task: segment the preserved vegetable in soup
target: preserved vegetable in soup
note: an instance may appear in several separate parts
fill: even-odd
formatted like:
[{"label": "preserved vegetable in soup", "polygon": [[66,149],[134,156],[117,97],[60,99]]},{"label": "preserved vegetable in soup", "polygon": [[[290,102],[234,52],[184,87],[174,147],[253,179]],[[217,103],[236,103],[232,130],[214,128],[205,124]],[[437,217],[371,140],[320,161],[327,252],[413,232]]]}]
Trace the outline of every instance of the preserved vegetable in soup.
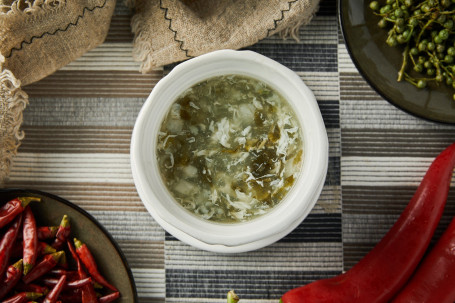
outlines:
[{"label": "preserved vegetable in soup", "polygon": [[279,93],[266,84],[258,80],[240,75],[223,75],[205,80],[184,91],[173,104],[162,123],[157,141],[157,155],[161,176],[170,193],[183,207],[207,220],[226,223],[246,221],[266,213],[279,203],[288,192],[297,178],[302,166],[303,152],[301,129],[293,109]]}]

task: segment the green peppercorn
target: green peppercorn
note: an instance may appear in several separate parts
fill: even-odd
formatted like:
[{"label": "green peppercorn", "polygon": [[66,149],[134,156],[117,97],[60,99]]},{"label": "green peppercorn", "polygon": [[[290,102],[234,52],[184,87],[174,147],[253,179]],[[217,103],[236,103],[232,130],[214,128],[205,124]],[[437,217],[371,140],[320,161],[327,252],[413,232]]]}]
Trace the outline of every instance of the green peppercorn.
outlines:
[{"label": "green peppercorn", "polygon": [[394,36],[390,36],[387,40],[388,41],[386,41],[389,46],[393,47],[397,45],[398,44],[397,40]]},{"label": "green peppercorn", "polygon": [[410,7],[413,5],[413,0],[404,0],[404,5],[409,8]]},{"label": "green peppercorn", "polygon": [[440,36],[439,38],[439,35],[436,35],[433,39],[433,40],[436,44],[440,44],[444,41],[443,40]]},{"label": "green peppercorn", "polygon": [[422,80],[418,80],[417,85],[417,87],[421,89],[425,88],[427,84],[425,80],[421,79]]},{"label": "green peppercorn", "polygon": [[430,12],[431,8],[428,4],[423,4],[421,7],[421,11],[425,13]]},{"label": "green peppercorn", "polygon": [[418,46],[418,50],[422,52],[424,52],[426,50],[427,46],[427,44],[423,42],[420,42]]},{"label": "green peppercorn", "polygon": [[436,51],[440,53],[444,52],[445,48],[445,45],[441,44],[438,44],[436,47]]},{"label": "green peppercorn", "polygon": [[381,28],[383,28],[387,27],[387,20],[383,18],[384,19],[382,19],[378,22],[378,26]]},{"label": "green peppercorn", "polygon": [[402,9],[401,8],[397,8],[394,12],[394,13],[397,18],[399,18],[403,17],[404,14]]},{"label": "green peppercorn", "polygon": [[408,22],[408,23],[411,27],[415,27],[418,26],[419,22],[418,22],[417,18],[413,17],[411,17]]},{"label": "green peppercorn", "polygon": [[417,72],[420,73],[423,71],[423,65],[421,64],[416,64],[413,69]]},{"label": "green peppercorn", "polygon": [[435,74],[436,70],[434,68],[430,68],[426,70],[426,74],[429,76],[433,76]]},{"label": "green peppercorn", "polygon": [[372,1],[369,6],[371,9],[375,11],[379,10],[380,6],[378,1]]},{"label": "green peppercorn", "polygon": [[[426,88],[428,82],[444,83],[448,86],[455,88],[455,12],[455,0],[423,0],[419,1],[409,0],[386,0],[382,3],[378,0],[370,0],[369,7],[378,18],[378,27],[387,29],[388,33],[385,43],[392,47],[397,47],[403,54],[403,60],[399,73],[398,82],[403,79],[420,88]],[[417,72],[421,77],[414,77]],[[408,74],[408,69],[413,72]]]},{"label": "green peppercorn", "polygon": [[447,29],[444,29],[439,32],[438,37],[439,37],[443,40],[447,40],[449,36],[449,33]]},{"label": "green peppercorn", "polygon": [[385,5],[387,6],[383,6],[380,10],[380,14],[385,14],[391,11],[392,9],[391,5]]},{"label": "green peppercorn", "polygon": [[418,55],[419,51],[416,47],[414,47],[410,49],[410,54],[415,56]]}]

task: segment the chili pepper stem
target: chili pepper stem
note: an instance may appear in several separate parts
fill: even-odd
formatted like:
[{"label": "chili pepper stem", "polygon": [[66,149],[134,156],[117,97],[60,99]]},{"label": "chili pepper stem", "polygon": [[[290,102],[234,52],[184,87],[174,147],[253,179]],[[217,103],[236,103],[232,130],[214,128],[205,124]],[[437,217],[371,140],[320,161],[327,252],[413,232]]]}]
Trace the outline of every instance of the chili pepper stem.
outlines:
[{"label": "chili pepper stem", "polygon": [[67,215],[64,215],[61,221],[60,226],[64,227],[68,227],[70,224],[69,225],[69,220]]},{"label": "chili pepper stem", "polygon": [[21,201],[21,206],[25,208],[29,203],[34,202],[41,202],[42,200],[41,198],[37,197],[18,197],[17,199]]},{"label": "chili pepper stem", "polygon": [[27,293],[27,298],[33,300],[37,299],[43,296],[43,294],[41,293],[40,293],[31,292]]},{"label": "chili pepper stem", "polygon": [[24,275],[27,275],[33,267],[33,265],[31,264],[27,264],[29,263],[23,265],[23,269]]},{"label": "chili pepper stem", "polygon": [[239,297],[235,294],[234,290],[230,290],[227,295],[227,303],[237,303],[239,301]]}]

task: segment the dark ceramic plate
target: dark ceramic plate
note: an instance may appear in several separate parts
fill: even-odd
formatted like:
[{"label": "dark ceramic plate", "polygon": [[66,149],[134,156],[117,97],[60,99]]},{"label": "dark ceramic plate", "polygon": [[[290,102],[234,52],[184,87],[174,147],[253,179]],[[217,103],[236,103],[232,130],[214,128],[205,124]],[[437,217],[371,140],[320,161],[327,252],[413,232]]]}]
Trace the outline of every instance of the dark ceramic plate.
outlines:
[{"label": "dark ceramic plate", "polygon": [[58,225],[63,215],[67,214],[70,219],[72,231],[71,235],[86,243],[95,257],[100,271],[110,283],[116,286],[121,293],[121,298],[114,302],[125,303],[137,302],[137,295],[133,277],[128,265],[125,257],[114,240],[100,223],[88,213],[79,207],[59,197],[43,192],[33,190],[11,189],[0,189],[0,205],[18,196],[36,196],[42,198],[42,203],[30,203],[38,226],[51,225]]},{"label": "dark ceramic plate", "polygon": [[405,81],[397,82],[397,73],[401,66],[402,54],[398,48],[391,48],[385,43],[387,31],[379,28],[377,24],[379,18],[372,13],[368,6],[370,2],[369,0],[339,0],[339,18],[348,51],[354,63],[359,71],[371,86],[385,99],[396,106],[416,116],[433,121],[455,124],[455,103],[452,99],[453,90],[444,85],[436,86],[420,90]]}]

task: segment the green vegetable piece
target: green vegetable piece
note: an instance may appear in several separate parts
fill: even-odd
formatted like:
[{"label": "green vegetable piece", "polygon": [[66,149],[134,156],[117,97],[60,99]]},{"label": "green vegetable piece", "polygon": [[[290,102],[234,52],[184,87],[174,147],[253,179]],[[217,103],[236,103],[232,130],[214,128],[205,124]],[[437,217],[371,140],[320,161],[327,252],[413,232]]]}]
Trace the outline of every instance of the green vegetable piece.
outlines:
[{"label": "green vegetable piece", "polygon": [[234,290],[232,290],[228,292],[227,297],[227,303],[235,303],[239,302],[239,298],[237,294],[235,294]]}]

